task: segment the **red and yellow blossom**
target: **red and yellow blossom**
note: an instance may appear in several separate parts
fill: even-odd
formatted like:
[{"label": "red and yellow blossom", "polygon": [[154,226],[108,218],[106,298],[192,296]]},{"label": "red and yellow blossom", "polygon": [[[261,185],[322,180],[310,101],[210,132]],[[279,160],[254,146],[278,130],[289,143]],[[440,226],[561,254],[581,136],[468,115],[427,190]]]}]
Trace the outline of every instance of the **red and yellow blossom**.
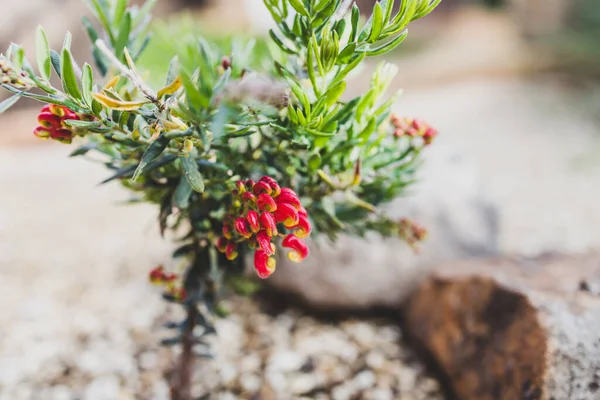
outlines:
[{"label": "red and yellow blossom", "polygon": [[410,137],[421,137],[425,146],[430,145],[438,134],[438,131],[430,126],[426,123],[418,119],[404,118],[400,118],[394,114],[391,115],[390,120],[395,132],[393,134],[396,138],[405,136]]},{"label": "red and yellow blossom", "polygon": [[238,246],[244,243],[251,249],[255,249],[254,258],[254,266],[259,277],[264,279],[271,275],[276,268],[274,238],[283,237],[282,246],[292,250],[287,254],[289,259],[296,262],[303,261],[308,255],[308,248],[302,239],[308,237],[312,230],[306,209],[302,206],[299,198],[295,191],[289,188],[282,188],[272,177],[264,176],[257,182],[250,180],[238,181],[233,192],[233,204],[224,220],[223,237],[219,238],[215,244],[218,250],[226,255],[229,260],[235,259],[238,255]]},{"label": "red and yellow blossom", "polygon": [[[82,117],[66,107],[52,104],[48,104],[42,108],[37,118],[39,126],[34,129],[34,135],[40,138],[50,138],[65,143],[71,143],[72,139],[75,135],[74,130],[66,124],[66,120],[81,120]],[[83,117],[88,118],[88,116]]]},{"label": "red and yellow blossom", "polygon": [[184,288],[182,286],[177,284],[179,280],[179,275],[172,273],[166,273],[163,266],[159,266],[150,271],[149,278],[150,282],[156,285],[165,287],[166,291],[171,295],[175,297],[176,300],[180,301],[184,301],[186,297],[186,293]]}]

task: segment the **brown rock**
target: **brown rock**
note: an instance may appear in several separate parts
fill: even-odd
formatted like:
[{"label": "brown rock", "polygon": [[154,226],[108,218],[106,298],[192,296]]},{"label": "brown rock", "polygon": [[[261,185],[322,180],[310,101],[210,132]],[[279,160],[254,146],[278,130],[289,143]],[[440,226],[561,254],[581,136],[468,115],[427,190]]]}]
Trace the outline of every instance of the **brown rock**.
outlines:
[{"label": "brown rock", "polygon": [[477,262],[446,266],[419,287],[406,304],[405,313],[407,326],[412,337],[425,347],[446,377],[457,398],[471,400],[558,399],[600,399],[600,300],[590,292],[600,277],[600,258],[597,254],[572,259],[561,257],[543,257],[530,262],[508,261]]}]

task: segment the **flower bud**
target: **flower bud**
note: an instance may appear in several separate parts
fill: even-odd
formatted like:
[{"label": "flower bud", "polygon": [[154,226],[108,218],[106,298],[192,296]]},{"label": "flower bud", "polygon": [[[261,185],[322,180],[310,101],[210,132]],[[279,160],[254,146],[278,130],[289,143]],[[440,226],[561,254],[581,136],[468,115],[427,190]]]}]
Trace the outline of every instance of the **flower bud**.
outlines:
[{"label": "flower bud", "polygon": [[231,242],[227,244],[225,254],[226,254],[226,258],[231,261],[236,259],[238,255],[237,245],[234,243],[231,243]]},{"label": "flower bud", "polygon": [[249,210],[247,214],[246,219],[253,233],[257,233],[260,229],[259,216],[257,212],[253,210]]},{"label": "flower bud", "polygon": [[251,237],[252,233],[248,228],[247,224],[246,219],[240,217],[235,220],[234,227],[238,234],[246,238],[247,239]]},{"label": "flower bud", "polygon": [[218,239],[216,246],[219,252],[224,253],[225,253],[227,245],[230,242],[224,237],[222,237]]}]

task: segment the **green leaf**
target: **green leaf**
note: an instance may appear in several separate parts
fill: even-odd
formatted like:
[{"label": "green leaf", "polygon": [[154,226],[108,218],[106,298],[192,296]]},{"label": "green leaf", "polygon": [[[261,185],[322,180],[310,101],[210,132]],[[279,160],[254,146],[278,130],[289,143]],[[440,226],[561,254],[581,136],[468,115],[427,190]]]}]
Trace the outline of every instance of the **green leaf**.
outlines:
[{"label": "green leaf", "polygon": [[178,207],[183,209],[188,207],[189,203],[189,199],[193,191],[193,190],[186,177],[182,176],[176,189],[174,195],[174,205]]},{"label": "green leaf", "polygon": [[21,94],[16,94],[0,102],[0,114],[4,113],[7,110],[15,104],[22,96]]},{"label": "green leaf", "polygon": [[151,143],[147,150],[146,150],[142,156],[139,164],[135,170],[132,179],[133,181],[137,180],[142,173],[145,167],[151,162],[161,155],[167,147],[170,141],[168,138],[165,138],[162,133],[155,141]]},{"label": "green leaf", "polygon": [[376,128],[376,120],[375,118],[371,118],[363,130],[359,133],[358,137],[362,142],[363,143],[367,141],[375,130]]},{"label": "green leaf", "polygon": [[377,47],[367,50],[366,53],[369,56],[374,56],[384,54],[392,50],[405,40],[409,31],[407,29],[400,34],[396,37],[390,41]]},{"label": "green leaf", "polygon": [[61,66],[61,58],[59,54],[55,51],[50,49],[50,53],[51,63],[58,77],[62,79]]},{"label": "green leaf", "polygon": [[45,33],[41,26],[38,26],[36,34],[36,57],[40,74],[45,80],[49,80],[52,68],[51,64],[49,44]]},{"label": "green leaf", "polygon": [[97,148],[98,144],[93,142],[92,143],[88,143],[79,147],[71,153],[70,153],[69,157],[74,157],[82,155],[84,155],[91,150]]},{"label": "green leaf", "polygon": [[[309,16],[309,12],[308,11],[301,0],[287,0],[293,8],[300,14],[307,17]],[[282,0],[285,1],[287,1],[286,0]]]},{"label": "green leaf", "polygon": [[209,105],[209,101],[195,86],[189,76],[185,71],[181,70],[180,75],[185,91],[188,103],[193,109],[199,110],[203,108],[207,108]]},{"label": "green leaf", "polygon": [[441,0],[433,0],[430,5],[426,7],[423,11],[421,11],[413,16],[412,19],[413,21],[421,18],[429,14],[430,13],[440,4]]},{"label": "green leaf", "polygon": [[352,7],[351,22],[351,33],[349,41],[353,42],[356,40],[358,32],[358,25],[360,18],[360,12],[358,7],[355,2]]},{"label": "green leaf", "polygon": [[326,107],[328,108],[335,104],[339,99],[346,89],[346,81],[340,81],[330,87],[324,95],[326,99],[325,102]]},{"label": "green leaf", "polygon": [[67,32],[65,35],[63,46],[63,49],[67,49],[70,51],[72,40],[72,35],[71,33],[67,31]]},{"label": "green leaf", "polygon": [[82,92],[83,98],[86,104],[91,107],[93,99],[92,97],[93,85],[93,74],[90,64],[85,63],[83,67],[82,76]]},{"label": "green leaf", "polygon": [[85,128],[99,128],[103,126],[102,122],[98,121],[93,121],[73,120],[65,120],[64,122],[68,125],[72,127]]},{"label": "green leaf", "polygon": [[291,49],[291,48],[284,44],[282,40],[277,36],[273,30],[274,29],[269,29],[269,34],[274,43],[285,52],[293,55],[297,53],[297,52]]},{"label": "green leaf", "polygon": [[71,54],[68,48],[64,48],[62,52],[61,65],[60,67],[63,75],[62,77],[63,87],[66,93],[72,97],[77,100],[82,100],[82,95],[78,85],[77,79],[74,68]]},{"label": "green leaf", "polygon": [[114,51],[115,56],[119,59],[122,59],[124,49],[128,45],[129,41],[129,37],[131,33],[132,23],[131,15],[128,11],[123,18],[123,22],[120,26],[119,32],[115,42]]},{"label": "green leaf", "polygon": [[169,64],[169,68],[167,74],[166,83],[165,81],[165,86],[169,86],[178,76],[177,75],[179,68],[179,60],[177,55],[175,55],[171,60]]},{"label": "green leaf", "polygon": [[102,24],[106,32],[109,36],[110,42],[114,47],[115,42],[115,38],[111,28],[111,25],[108,18],[108,10],[104,0],[88,0],[87,2],[90,8],[94,13],[98,19]]},{"label": "green leaf", "polygon": [[193,157],[180,156],[179,159],[181,163],[182,167],[184,171],[185,177],[192,188],[196,191],[200,193],[204,192],[204,182],[203,178],[198,169],[198,166],[195,161]]},{"label": "green leaf", "polygon": [[314,5],[313,12],[316,14],[323,10],[323,9],[331,3],[336,3],[332,0],[319,0],[315,6]]},{"label": "green leaf", "polygon": [[372,43],[376,41],[379,37],[384,26],[383,15],[383,11],[381,5],[381,3],[377,2],[374,7],[372,17],[372,21],[371,30],[366,40],[368,43]]},{"label": "green leaf", "polygon": [[127,8],[127,6],[128,0],[116,0],[116,5],[115,3],[114,10],[113,21],[115,25],[120,25],[122,19],[124,15]]},{"label": "green leaf", "polygon": [[355,55],[348,65],[341,71],[336,75],[332,83],[333,84],[342,80],[363,61],[366,55],[366,53],[364,52],[357,55]]},{"label": "green leaf", "polygon": [[356,49],[356,44],[355,42],[351,42],[342,50],[338,56],[337,61],[338,64],[344,64],[348,62],[354,54],[354,53]]}]

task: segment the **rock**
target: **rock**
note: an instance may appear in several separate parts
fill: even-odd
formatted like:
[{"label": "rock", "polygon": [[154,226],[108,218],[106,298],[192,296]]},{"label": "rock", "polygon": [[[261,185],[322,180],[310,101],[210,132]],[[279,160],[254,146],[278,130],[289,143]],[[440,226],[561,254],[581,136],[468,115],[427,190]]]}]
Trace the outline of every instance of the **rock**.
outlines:
[{"label": "rock", "polygon": [[72,400],[74,397],[74,395],[69,388],[65,386],[60,385],[55,387],[54,387],[49,390],[49,400]]},{"label": "rock", "polygon": [[281,351],[273,354],[267,364],[267,368],[268,370],[284,372],[291,372],[300,370],[305,361],[305,357],[298,353],[293,351]]},{"label": "rock", "polygon": [[298,395],[309,392],[315,388],[319,383],[317,378],[315,375],[307,374],[295,374],[290,377],[290,389],[291,393]]},{"label": "rock", "polygon": [[96,400],[119,399],[120,395],[120,385],[118,379],[114,376],[108,376],[104,377],[97,378],[89,384],[85,390],[83,397],[84,400]]},{"label": "rock", "polygon": [[354,387],[360,390],[365,390],[371,388],[376,382],[376,374],[371,371],[367,370],[360,373],[354,377],[353,381]]},{"label": "rock", "polygon": [[578,257],[547,257],[524,261],[503,260],[445,265],[410,297],[406,307],[406,322],[412,336],[422,343],[446,375],[459,398],[476,398],[482,400],[537,399],[597,399],[600,388],[600,298],[579,289],[580,282],[600,280],[600,255],[590,255]]},{"label": "rock", "polygon": [[243,390],[249,393],[256,393],[261,387],[262,382],[258,375],[246,373],[240,377],[240,384]]},{"label": "rock", "polygon": [[[294,294],[312,307],[365,309],[374,306],[396,306],[433,265],[474,257],[494,257],[504,255],[536,256],[549,251],[584,252],[600,246],[600,208],[595,200],[600,196],[600,162],[590,149],[597,147],[597,127],[563,89],[548,81],[535,82],[518,79],[487,80],[474,78],[468,81],[449,83],[425,90],[406,90],[396,108],[402,115],[422,117],[442,132],[425,155],[425,162],[409,198],[399,199],[386,207],[390,214],[398,217],[406,215],[424,225],[431,233],[418,257],[398,241],[369,236],[364,240],[342,236],[334,246],[324,241],[311,248],[311,256],[299,265],[282,261],[267,283],[281,291]],[[397,81],[400,87],[417,79],[408,80],[404,73]],[[433,57],[428,63],[437,67],[439,60]],[[401,62],[408,69],[415,68],[413,64]],[[353,86],[353,94],[361,92],[359,86]],[[573,121],[578,121],[578,129],[571,129]],[[471,50],[471,54],[477,54],[478,47]],[[567,138],[564,132],[575,132]],[[508,163],[505,154],[511,155]]]}]

